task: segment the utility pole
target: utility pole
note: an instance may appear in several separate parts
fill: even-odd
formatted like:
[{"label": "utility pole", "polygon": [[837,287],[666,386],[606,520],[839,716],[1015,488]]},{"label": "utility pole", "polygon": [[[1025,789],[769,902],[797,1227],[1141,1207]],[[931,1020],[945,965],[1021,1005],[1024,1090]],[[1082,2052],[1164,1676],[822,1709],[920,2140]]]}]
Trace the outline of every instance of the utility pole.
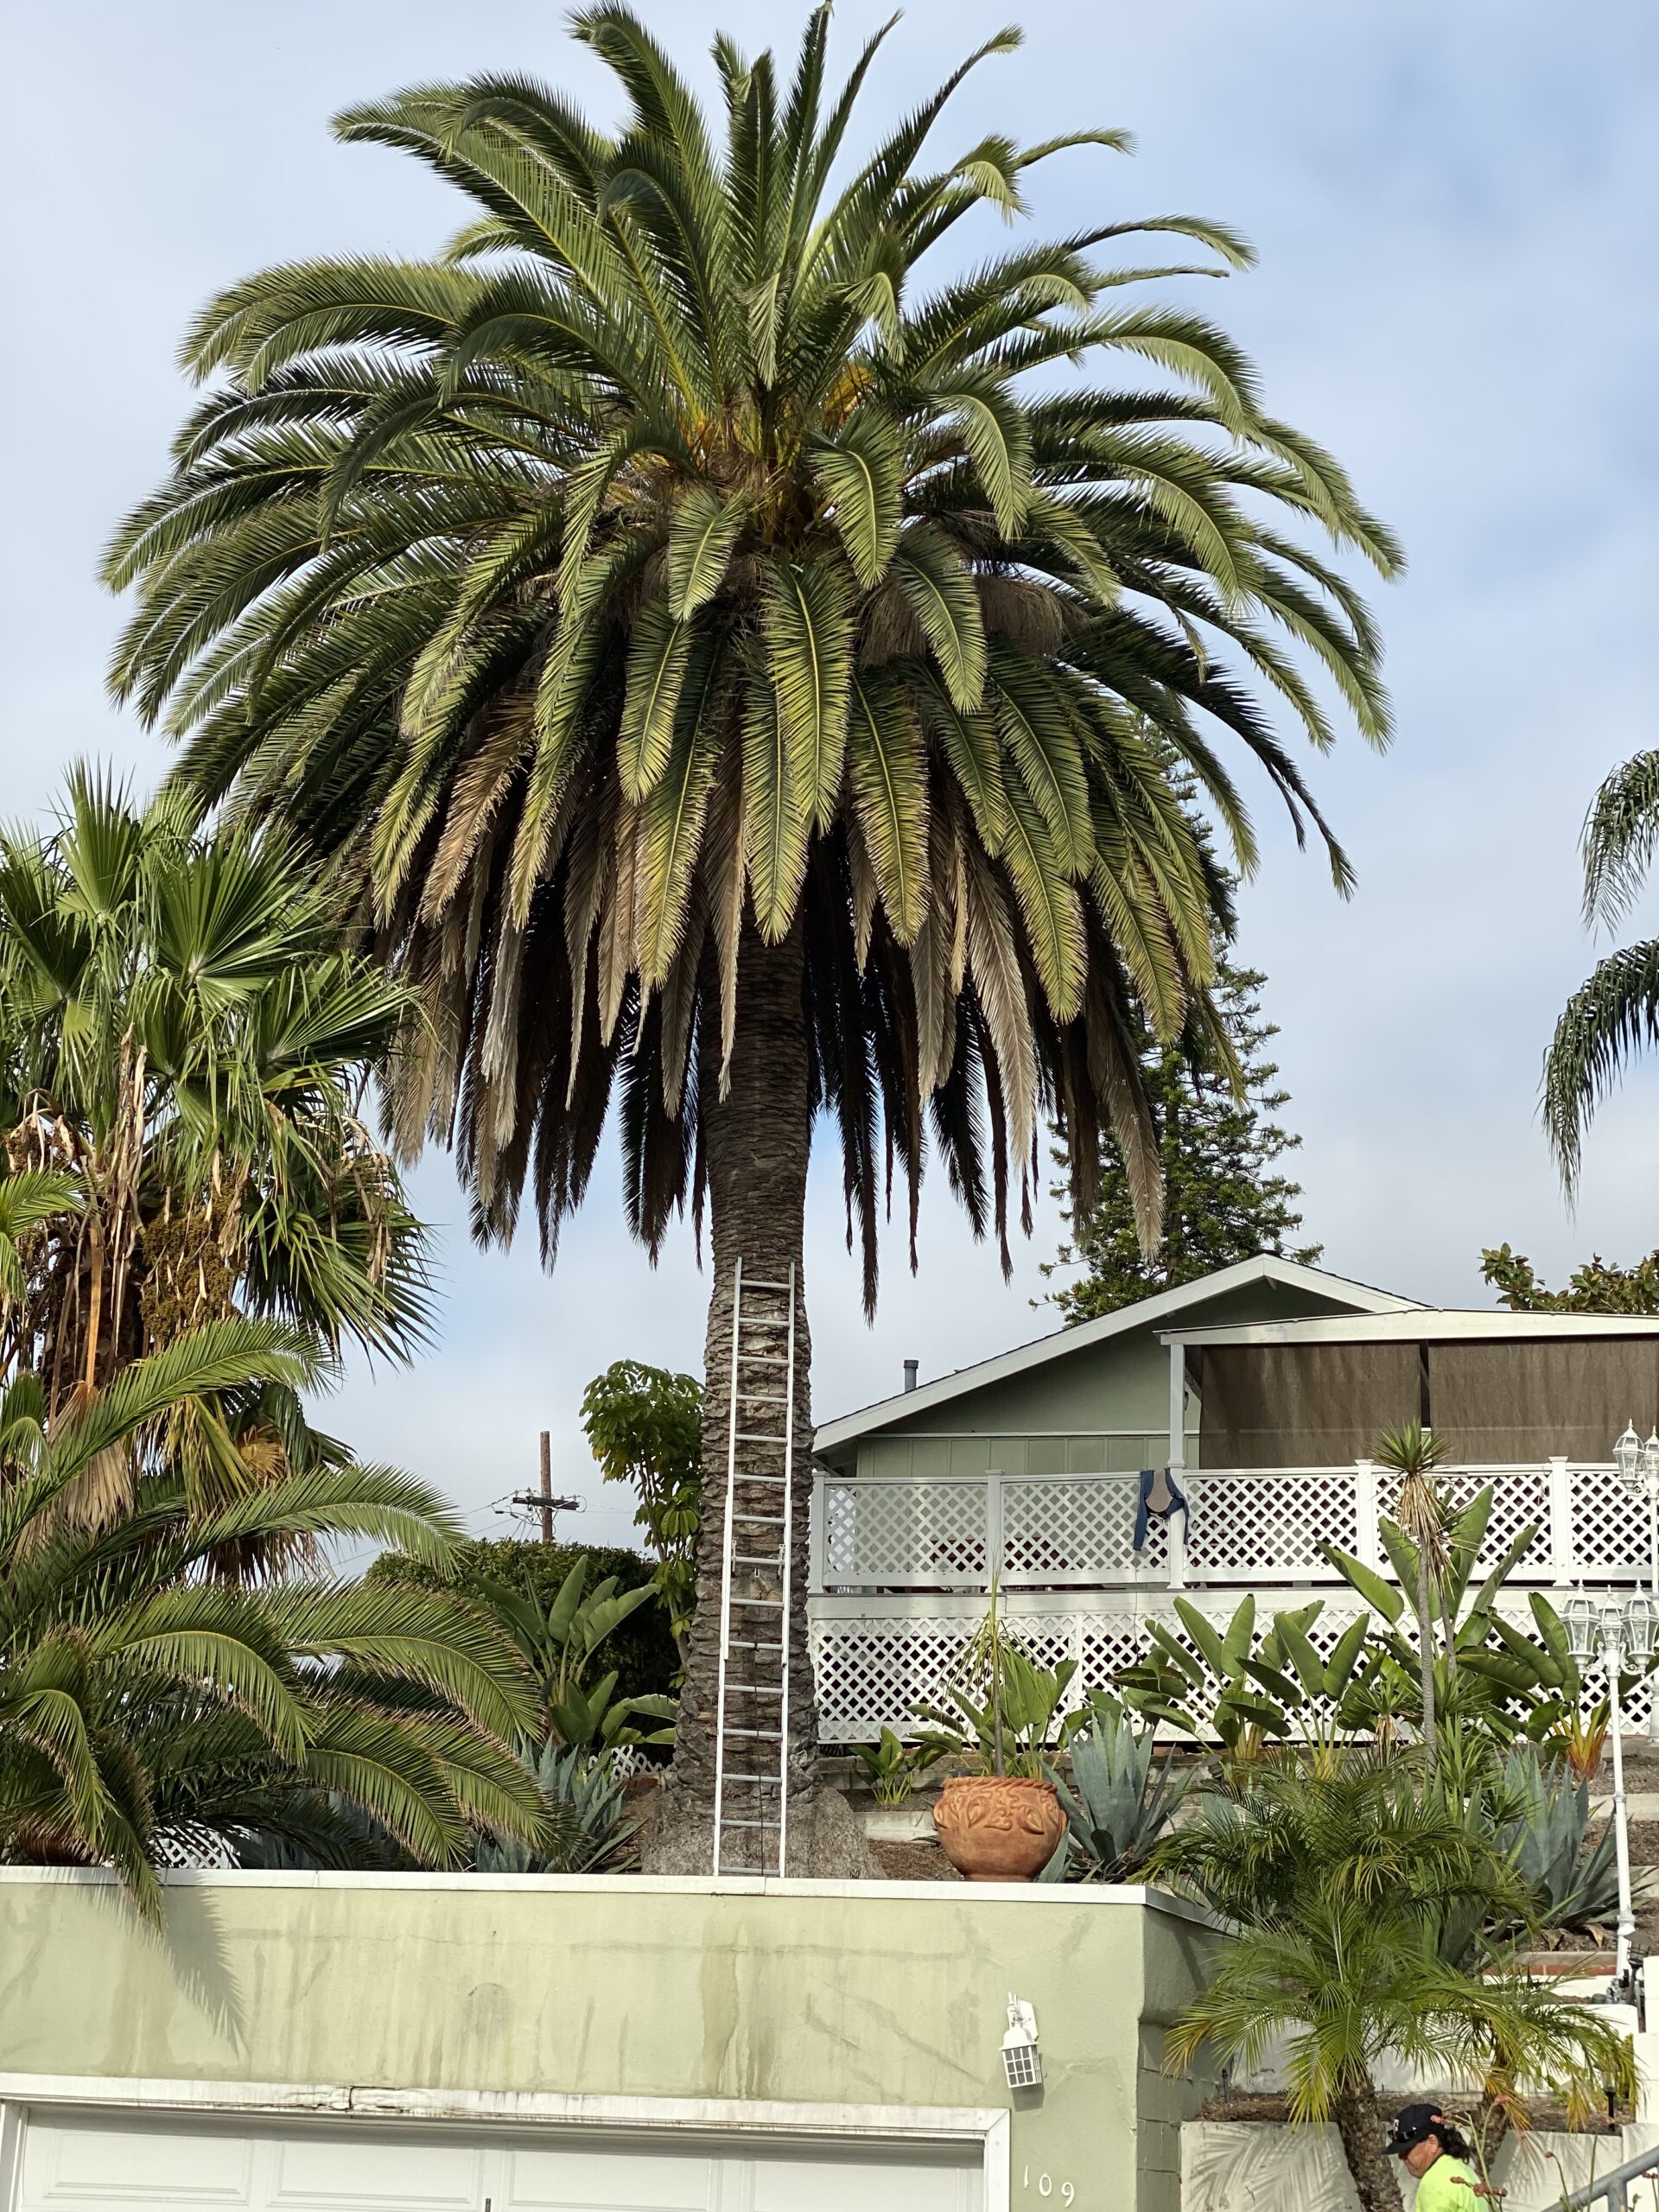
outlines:
[{"label": "utility pole", "polygon": [[512,1494],[510,1503],[539,1511],[542,1543],[550,1548],[554,1541],[554,1521],[555,1512],[580,1510],[581,1498],[574,1497],[555,1497],[552,1492],[551,1474],[550,1432],[542,1431],[539,1437],[540,1484],[539,1492],[524,1491]]}]

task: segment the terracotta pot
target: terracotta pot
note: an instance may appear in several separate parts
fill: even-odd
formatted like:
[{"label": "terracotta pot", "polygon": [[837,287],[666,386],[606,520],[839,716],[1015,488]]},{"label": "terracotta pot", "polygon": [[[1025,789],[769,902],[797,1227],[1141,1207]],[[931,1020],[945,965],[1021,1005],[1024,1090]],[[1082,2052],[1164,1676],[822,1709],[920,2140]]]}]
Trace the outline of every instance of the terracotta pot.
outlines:
[{"label": "terracotta pot", "polygon": [[1066,1825],[1053,1784],[1046,1781],[1009,1777],[969,1776],[945,1780],[933,1814],[938,1840],[950,1861],[969,1881],[1030,1880],[1043,1868],[1059,1844]]}]

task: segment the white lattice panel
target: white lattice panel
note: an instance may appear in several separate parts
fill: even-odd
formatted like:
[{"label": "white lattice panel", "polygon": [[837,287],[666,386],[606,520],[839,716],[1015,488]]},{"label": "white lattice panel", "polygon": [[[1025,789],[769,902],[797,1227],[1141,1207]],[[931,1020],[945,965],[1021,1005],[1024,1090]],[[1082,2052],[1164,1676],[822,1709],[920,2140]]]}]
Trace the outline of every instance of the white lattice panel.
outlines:
[{"label": "white lattice panel", "polygon": [[821,1742],[842,1744],[876,1740],[883,1726],[912,1733],[917,1706],[941,1702],[959,1667],[968,1630],[906,1623],[864,1627],[820,1626],[812,1639]]},{"label": "white lattice panel", "polygon": [[935,1481],[875,1481],[828,1483],[823,1486],[825,1581],[863,1586],[970,1586],[988,1584],[987,1484],[983,1479],[944,1478]]},{"label": "white lattice panel", "polygon": [[1319,1548],[1328,1541],[1352,1552],[1357,1544],[1357,1477],[1350,1471],[1315,1471],[1253,1474],[1220,1474],[1195,1478],[1189,1485],[1192,1515],[1187,1547],[1187,1569],[1194,1580],[1238,1578],[1332,1579]]},{"label": "white lattice panel", "polygon": [[[1447,1470],[1442,1482],[1443,1495],[1452,1512],[1461,1511],[1484,1488],[1491,1487],[1494,1497],[1476,1568],[1484,1571],[1496,1567],[1522,1529],[1531,1523],[1538,1532],[1525,1557],[1526,1569],[1535,1577],[1551,1568],[1549,1472],[1546,1465]],[[1392,1518],[1395,1515],[1400,1478],[1393,1470],[1378,1467],[1376,1471],[1378,1514]],[[1391,1573],[1384,1555],[1382,1571]]]},{"label": "white lattice panel", "polygon": [[[916,1611],[855,1618],[813,1616],[810,1632],[820,1713],[820,1740],[828,1746],[874,1740],[884,1726],[913,1736],[918,1704],[943,1705],[977,1616],[964,1599],[939,1599],[949,1618]],[[1070,1701],[1077,1704],[1090,1686],[1103,1685],[1147,1649],[1148,1615],[1123,1611],[1121,1600],[1096,1609],[1079,1604],[1049,1611],[1039,1596],[1009,1603],[1007,1618],[1027,1649],[1046,1667],[1071,1657],[1080,1665]],[[1308,1634],[1325,1658],[1356,1615],[1351,1600],[1327,1604]],[[1636,1684],[1624,1700],[1626,1735],[1645,1729],[1653,1701],[1651,1685]],[[1286,1591],[1258,1590],[1256,1626],[1264,1632],[1274,1611],[1295,1599]],[[1209,1595],[1197,1600],[1218,1630],[1225,1630],[1234,1598]],[[1154,1613],[1179,1636],[1184,1633],[1178,1618],[1160,1600]],[[1506,1607],[1529,1632],[1532,1619],[1522,1600]]]},{"label": "white lattice panel", "polygon": [[1133,1548],[1139,1497],[1139,1476],[1124,1474],[1074,1478],[1004,1478],[1001,1484],[1003,1579],[1007,1584],[1045,1585],[1087,1584],[1124,1579],[1139,1565],[1156,1573],[1165,1569],[1168,1557],[1165,1523],[1151,1517],[1145,1552],[1137,1562]]},{"label": "white lattice panel", "polygon": [[1611,1466],[1576,1465],[1570,1471],[1574,1579],[1623,1571],[1643,1571],[1649,1565],[1649,1546],[1646,1505],[1624,1487]]}]

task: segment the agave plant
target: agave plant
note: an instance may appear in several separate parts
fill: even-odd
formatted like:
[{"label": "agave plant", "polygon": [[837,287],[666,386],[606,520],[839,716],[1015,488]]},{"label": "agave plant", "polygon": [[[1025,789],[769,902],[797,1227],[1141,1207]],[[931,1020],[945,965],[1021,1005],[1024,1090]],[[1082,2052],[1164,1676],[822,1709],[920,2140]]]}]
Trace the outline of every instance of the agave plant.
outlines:
[{"label": "agave plant", "polygon": [[639,1821],[626,1815],[623,1779],[611,1752],[550,1739],[537,1750],[525,1751],[525,1764],[547,1803],[545,1834],[534,1845],[518,1835],[486,1834],[478,1840],[473,1862],[479,1872],[540,1872],[574,1873],[621,1871],[636,1859]]},{"label": "agave plant", "polygon": [[[166,1444],[180,1402],[264,1384],[296,1390],[315,1373],[308,1339],[271,1322],[213,1322],[125,1366],[100,1393],[42,1424],[43,1392],[30,1376],[0,1395],[0,1860],[111,1865],[147,1912],[157,1910],[156,1863],[263,1833],[328,1861],[378,1836],[420,1864],[461,1864],[478,1826],[534,1840],[544,1827],[542,1798],[508,1748],[534,1713],[533,1687],[512,1647],[476,1609],[442,1592],[346,1582],[319,1574],[238,1585],[214,1569],[245,1546],[279,1554],[296,1542],[393,1542],[419,1556],[442,1560],[455,1539],[448,1514],[425,1486],[386,1469],[335,1464],[273,1479],[206,1510],[193,1505]],[[64,1505],[89,1466],[114,1456],[123,1464],[120,1510],[92,1523]]]},{"label": "agave plant", "polygon": [[1135,1879],[1147,1866],[1153,1851],[1200,1777],[1197,1766],[1179,1772],[1167,1758],[1160,1764],[1154,1759],[1153,1728],[1136,1729],[1118,1700],[1096,1691],[1090,1695],[1086,1722],[1067,1744],[1069,1777],[1053,1767],[1049,1770],[1067,1820],[1066,1860],[1090,1880],[1125,1882]]},{"label": "agave plant", "polygon": [[[172,476],[119,531],[106,574],[138,600],[114,669],[119,694],[175,734],[189,790],[291,824],[346,887],[423,1006],[397,1085],[402,1141],[456,1142],[485,1235],[510,1236],[528,1192],[550,1257],[616,1105],[629,1224],[655,1253],[679,1210],[709,1211],[713,1267],[703,1414],[702,1587],[689,1638],[676,1770],[706,1818],[711,1783],[734,1271],[798,1281],[813,1128],[836,1128],[851,1230],[873,1304],[885,1160],[917,1189],[931,1143],[979,1231],[1005,1235],[1046,1115],[1060,1127],[1077,1211],[1095,1196],[1102,1129],[1117,1140],[1149,1249],[1159,1233],[1159,1167],[1135,1038],[1222,1032],[1209,996],[1229,892],[1180,800],[1192,779],[1246,872],[1258,845],[1225,753],[1234,747],[1325,844],[1339,887],[1351,874],[1266,702],[1323,749],[1335,734],[1313,670],[1370,741],[1388,734],[1376,628],[1350,580],[1301,541],[1307,531],[1390,574],[1398,551],[1329,455],[1271,414],[1239,349],[1208,321],[1134,289],[1176,273],[1138,261],[1125,240],[1172,234],[1209,274],[1251,258],[1227,225],[1191,217],[1116,219],[951,267],[964,219],[988,207],[1017,219],[1033,171],[1065,148],[1123,148],[1122,132],[1088,129],[1023,149],[999,132],[935,162],[928,144],[952,92],[1014,35],[996,36],[904,120],[850,158],[880,32],[838,89],[827,80],[828,5],[811,12],[791,79],[718,37],[719,115],[711,118],[637,14],[604,0],[572,27],[619,80],[620,120],[601,130],[552,88],[507,73],[412,89],[340,118],[342,137],[410,153],[468,197],[461,229],[431,260],[327,259],[259,272],[209,303],[186,344],[192,372],[214,384],[178,440]],[[816,1770],[810,1660],[802,1616],[793,1623],[791,1773],[804,1792]],[[810,1344],[797,1329],[795,1435],[810,1436]]]},{"label": "agave plant", "polygon": [[1568,1775],[1548,1773],[1535,1747],[1522,1743],[1508,1747],[1499,1777],[1507,1816],[1497,1827],[1498,1840],[1535,1896],[1537,1923],[1546,1929],[1599,1932],[1616,1923],[1619,1909],[1615,1836],[1610,1821],[1594,1844],[1588,1844],[1590,1815],[1588,1784]]}]

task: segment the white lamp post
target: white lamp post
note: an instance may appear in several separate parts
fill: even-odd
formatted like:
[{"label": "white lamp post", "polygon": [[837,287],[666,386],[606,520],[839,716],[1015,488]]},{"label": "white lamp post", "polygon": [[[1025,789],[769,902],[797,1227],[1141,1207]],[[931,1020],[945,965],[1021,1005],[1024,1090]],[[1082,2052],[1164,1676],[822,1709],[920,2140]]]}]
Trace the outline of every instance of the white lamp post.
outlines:
[{"label": "white lamp post", "polygon": [[[1656,1602],[1659,1604],[1659,1427],[1652,1430],[1645,1445],[1639,1442],[1632,1419],[1613,1447],[1614,1464],[1620,1481],[1630,1492],[1644,1499],[1647,1506],[1649,1560],[1649,1591]],[[1659,1698],[1655,1699],[1649,1713],[1649,1741],[1659,1746]]]},{"label": "white lamp post", "polygon": [[1658,1613],[1652,1599],[1639,1594],[1621,1605],[1616,1599],[1599,1600],[1580,1592],[1569,1600],[1561,1612],[1573,1656],[1582,1668],[1599,1662],[1608,1681],[1613,1773],[1613,1809],[1619,1898],[1616,1985],[1623,1995],[1630,1990],[1631,1937],[1635,1934],[1622,1751],[1621,1675],[1625,1657],[1643,1663],[1653,1652]]}]

